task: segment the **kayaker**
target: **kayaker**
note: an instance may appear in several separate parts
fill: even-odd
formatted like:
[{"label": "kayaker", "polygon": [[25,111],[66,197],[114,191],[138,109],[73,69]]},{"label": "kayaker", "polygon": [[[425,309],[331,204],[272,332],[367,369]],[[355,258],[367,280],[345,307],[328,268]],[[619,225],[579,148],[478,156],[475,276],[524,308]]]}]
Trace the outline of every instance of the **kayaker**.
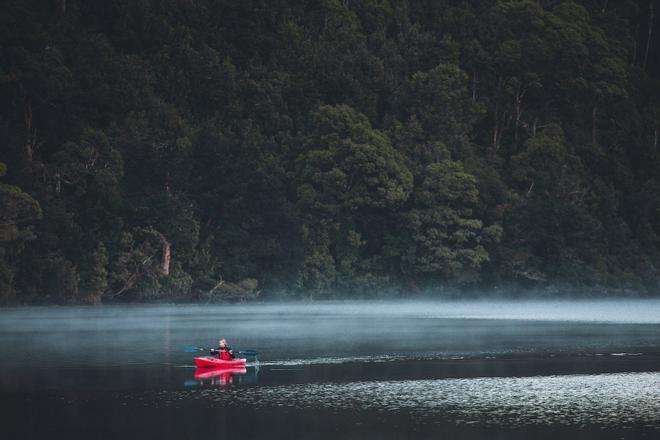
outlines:
[{"label": "kayaker", "polygon": [[219,359],[224,360],[230,360],[234,359],[233,351],[225,339],[221,339],[218,343],[218,348],[210,350],[212,354],[217,354]]}]

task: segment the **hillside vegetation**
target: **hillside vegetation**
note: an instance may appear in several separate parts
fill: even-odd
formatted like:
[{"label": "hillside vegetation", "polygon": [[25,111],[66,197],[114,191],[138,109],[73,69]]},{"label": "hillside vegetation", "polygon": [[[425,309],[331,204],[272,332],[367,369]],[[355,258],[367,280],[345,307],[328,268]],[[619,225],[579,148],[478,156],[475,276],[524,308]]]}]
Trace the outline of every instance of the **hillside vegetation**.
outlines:
[{"label": "hillside vegetation", "polygon": [[653,1],[433,0],[240,0],[5,0],[0,17],[0,302],[97,303],[111,301],[247,298],[281,295],[310,298],[485,292],[613,294],[657,294],[660,278],[660,164],[658,132],[660,119],[660,25]]}]

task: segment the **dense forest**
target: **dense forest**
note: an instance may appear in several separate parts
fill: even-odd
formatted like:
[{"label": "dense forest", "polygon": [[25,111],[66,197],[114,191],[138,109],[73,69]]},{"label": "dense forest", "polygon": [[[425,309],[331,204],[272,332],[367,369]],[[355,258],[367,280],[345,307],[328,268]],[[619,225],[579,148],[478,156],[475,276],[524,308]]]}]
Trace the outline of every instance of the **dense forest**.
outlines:
[{"label": "dense forest", "polygon": [[239,299],[274,296],[316,298],[427,294],[442,295],[482,292],[519,294],[654,295],[660,286],[660,161],[658,140],[660,120],[660,9],[652,0],[288,0],[4,0],[0,18],[0,303],[94,303],[114,301]]}]

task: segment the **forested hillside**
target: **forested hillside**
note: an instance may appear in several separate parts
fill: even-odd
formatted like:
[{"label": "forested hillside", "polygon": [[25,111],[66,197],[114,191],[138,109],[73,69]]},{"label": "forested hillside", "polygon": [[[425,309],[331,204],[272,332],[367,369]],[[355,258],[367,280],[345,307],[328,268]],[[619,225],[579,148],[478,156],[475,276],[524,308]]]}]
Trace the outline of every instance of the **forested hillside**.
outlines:
[{"label": "forested hillside", "polygon": [[159,0],[4,0],[0,14],[0,302],[97,302],[187,298],[201,300],[277,295],[320,298],[458,292],[623,294],[652,295],[660,288],[660,162],[658,138],[660,116],[660,6],[653,0],[436,0]]}]

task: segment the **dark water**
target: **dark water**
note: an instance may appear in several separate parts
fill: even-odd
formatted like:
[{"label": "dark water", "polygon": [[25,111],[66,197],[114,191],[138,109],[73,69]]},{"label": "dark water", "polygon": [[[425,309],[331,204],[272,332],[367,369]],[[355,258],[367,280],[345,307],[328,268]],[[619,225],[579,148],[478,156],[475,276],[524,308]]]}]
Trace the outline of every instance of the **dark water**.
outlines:
[{"label": "dark water", "polygon": [[[160,306],[0,309],[0,439],[60,438],[277,438],[335,439],[340,438],[580,438],[660,438],[660,301],[545,302],[267,304],[220,306]],[[185,345],[211,346],[220,337],[227,337],[235,348],[258,350],[258,360],[236,370],[196,370]]]}]

